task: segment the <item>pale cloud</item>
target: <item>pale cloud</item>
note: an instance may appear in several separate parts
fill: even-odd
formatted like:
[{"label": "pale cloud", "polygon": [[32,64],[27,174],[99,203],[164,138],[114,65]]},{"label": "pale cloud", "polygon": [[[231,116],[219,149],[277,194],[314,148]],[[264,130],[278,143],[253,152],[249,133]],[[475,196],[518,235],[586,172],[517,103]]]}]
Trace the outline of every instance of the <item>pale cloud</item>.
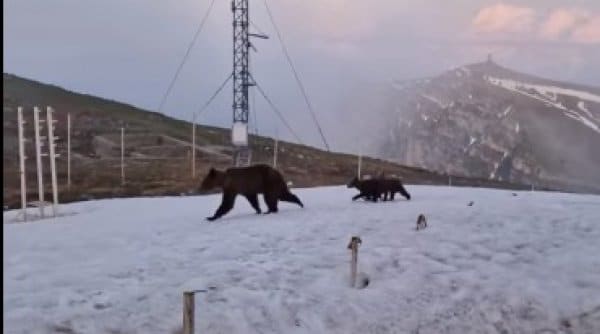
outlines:
[{"label": "pale cloud", "polygon": [[531,8],[499,3],[482,9],[478,12],[472,23],[477,32],[488,33],[519,33],[528,32],[532,30],[535,20],[535,11]]},{"label": "pale cloud", "polygon": [[572,35],[572,39],[577,42],[587,44],[600,44],[600,15],[596,15],[588,21],[575,29]]},{"label": "pale cloud", "polygon": [[541,24],[540,31],[540,36],[543,38],[553,40],[566,36],[573,31],[574,28],[590,17],[589,12],[579,9],[568,9],[560,8],[551,12],[545,21]]},{"label": "pale cloud", "polygon": [[480,9],[472,21],[472,26],[478,38],[495,37],[500,37],[508,41],[526,41],[537,42],[541,41],[558,42],[566,42],[584,44],[600,44],[600,13],[595,12],[581,8],[557,8],[546,11],[537,10],[531,7],[524,7],[502,3],[498,3]]}]

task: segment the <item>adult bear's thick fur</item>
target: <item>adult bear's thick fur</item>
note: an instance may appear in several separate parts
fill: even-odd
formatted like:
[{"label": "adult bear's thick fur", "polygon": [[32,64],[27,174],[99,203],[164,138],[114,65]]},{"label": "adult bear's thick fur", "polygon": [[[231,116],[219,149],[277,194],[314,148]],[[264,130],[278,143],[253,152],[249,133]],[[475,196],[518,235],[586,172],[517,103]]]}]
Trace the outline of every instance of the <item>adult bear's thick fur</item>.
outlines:
[{"label": "adult bear's thick fur", "polygon": [[399,178],[386,178],[383,174],[378,177],[373,179],[360,180],[356,177],[353,178],[347,186],[350,188],[356,188],[361,192],[352,198],[353,201],[363,197],[367,200],[375,202],[380,199],[383,194],[383,201],[385,201],[394,199],[395,193],[399,192],[408,200],[412,199],[410,195],[403,186]]},{"label": "adult bear's thick fur", "polygon": [[208,174],[202,182],[200,190],[210,190],[218,187],[222,189],[223,193],[222,202],[213,216],[206,218],[210,221],[217,219],[224,215],[232,209],[237,195],[239,194],[244,195],[259,215],[261,211],[258,200],[258,194],[263,194],[264,199],[269,213],[278,211],[277,205],[279,200],[295,203],[302,207],[302,202],[293,194],[289,190],[280,172],[270,166],[262,164],[252,166],[231,168],[221,171],[211,168]]},{"label": "adult bear's thick fur", "polygon": [[348,188],[354,188],[358,189],[360,193],[352,198],[353,202],[359,198],[364,197],[370,201],[377,202],[380,197],[381,193],[381,187],[380,180],[375,179],[359,180],[358,177],[354,177],[347,185]]},{"label": "adult bear's thick fur", "polygon": [[384,197],[382,200],[387,201],[389,195],[389,199],[393,201],[396,193],[398,192],[408,200],[412,199],[410,195],[403,186],[403,185],[400,179],[394,178],[384,178],[379,180],[380,184],[380,190]]}]

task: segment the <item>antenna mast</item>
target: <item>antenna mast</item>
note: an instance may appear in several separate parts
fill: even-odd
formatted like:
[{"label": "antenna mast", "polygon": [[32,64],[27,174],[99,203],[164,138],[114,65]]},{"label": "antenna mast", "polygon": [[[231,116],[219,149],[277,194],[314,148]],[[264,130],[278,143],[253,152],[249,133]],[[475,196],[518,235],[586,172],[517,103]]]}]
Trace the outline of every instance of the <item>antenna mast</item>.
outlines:
[{"label": "antenna mast", "polygon": [[231,4],[233,15],[233,112],[232,143],[234,147],[234,162],[235,166],[246,166],[250,164],[251,158],[251,151],[248,145],[248,129],[249,109],[248,88],[251,84],[249,78],[249,49],[250,45],[249,36],[249,4],[248,0],[232,0]]},{"label": "antenna mast", "polygon": [[251,76],[249,70],[249,49],[251,48],[256,51],[249,38],[253,37],[265,39],[269,37],[261,34],[249,33],[249,0],[232,0],[231,5],[233,16],[233,102],[232,106],[233,112],[232,143],[234,147],[234,162],[235,166],[248,166],[251,161],[251,150],[248,144],[249,97],[248,90],[250,86],[255,86],[254,82],[250,80]]}]

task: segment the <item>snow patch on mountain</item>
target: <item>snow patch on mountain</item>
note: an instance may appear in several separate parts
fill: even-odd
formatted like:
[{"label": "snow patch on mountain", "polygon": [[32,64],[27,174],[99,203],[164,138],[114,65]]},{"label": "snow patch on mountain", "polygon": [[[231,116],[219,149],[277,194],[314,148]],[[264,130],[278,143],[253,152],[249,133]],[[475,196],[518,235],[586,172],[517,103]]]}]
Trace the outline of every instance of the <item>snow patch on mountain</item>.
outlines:
[{"label": "snow patch on mountain", "polygon": [[[513,80],[497,78],[489,76],[483,76],[486,81],[494,85],[529,97],[540,101],[549,106],[562,110],[565,116],[577,121],[590,128],[596,132],[600,133],[600,121],[595,117],[586,108],[584,111],[578,103],[579,109],[583,111],[587,115],[584,115],[575,110],[571,110],[561,103],[557,101],[556,94],[561,94],[600,103],[600,96],[587,92],[550,86],[538,85],[525,83]],[[554,98],[548,98],[549,93]],[[535,93],[530,92],[533,90]]]}]

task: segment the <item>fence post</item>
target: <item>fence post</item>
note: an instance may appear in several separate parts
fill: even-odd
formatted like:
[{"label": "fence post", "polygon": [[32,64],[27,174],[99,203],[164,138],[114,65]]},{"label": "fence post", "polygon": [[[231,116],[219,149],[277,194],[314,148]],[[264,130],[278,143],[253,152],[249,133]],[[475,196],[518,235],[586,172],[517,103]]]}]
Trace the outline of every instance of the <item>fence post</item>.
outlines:
[{"label": "fence post", "polygon": [[125,179],[124,160],[124,129],[125,128],[121,127],[121,185],[123,186],[125,183]]},{"label": "fence post", "polygon": [[67,188],[70,189],[71,185],[71,120],[70,113],[68,113],[67,116]]},{"label": "fence post", "polygon": [[52,211],[53,209],[53,216],[56,216],[56,208],[58,204],[58,191],[57,186],[56,163],[56,157],[58,156],[55,151],[55,142],[56,138],[54,135],[54,124],[57,121],[53,119],[53,109],[49,106],[47,106],[46,111],[47,120],[46,120],[48,135],[48,144],[50,164],[51,174],[51,180],[53,200]]},{"label": "fence post", "polygon": [[183,334],[194,334],[194,316],[195,312],[194,293],[193,291],[187,291],[183,293]]},{"label": "fence post", "polygon": [[37,105],[34,109],[34,119],[35,141],[36,161],[38,184],[38,190],[39,208],[41,217],[44,217],[44,200],[43,177],[43,171],[42,156],[41,147],[42,145],[40,133],[40,122],[39,113],[40,111]]},{"label": "fence post", "polygon": [[21,204],[23,217],[23,221],[27,220],[27,213],[26,206],[27,208],[26,197],[26,186],[25,151],[25,144],[24,131],[23,127],[25,123],[23,120],[23,107],[18,107],[17,115],[18,117],[18,132],[19,154],[19,166],[20,176],[21,198]]},{"label": "fence post", "polygon": [[351,250],[351,256],[350,279],[350,284],[353,289],[355,287],[357,272],[358,250],[358,246],[362,243],[361,239],[357,236],[353,236],[350,241],[350,242],[347,248]]}]

